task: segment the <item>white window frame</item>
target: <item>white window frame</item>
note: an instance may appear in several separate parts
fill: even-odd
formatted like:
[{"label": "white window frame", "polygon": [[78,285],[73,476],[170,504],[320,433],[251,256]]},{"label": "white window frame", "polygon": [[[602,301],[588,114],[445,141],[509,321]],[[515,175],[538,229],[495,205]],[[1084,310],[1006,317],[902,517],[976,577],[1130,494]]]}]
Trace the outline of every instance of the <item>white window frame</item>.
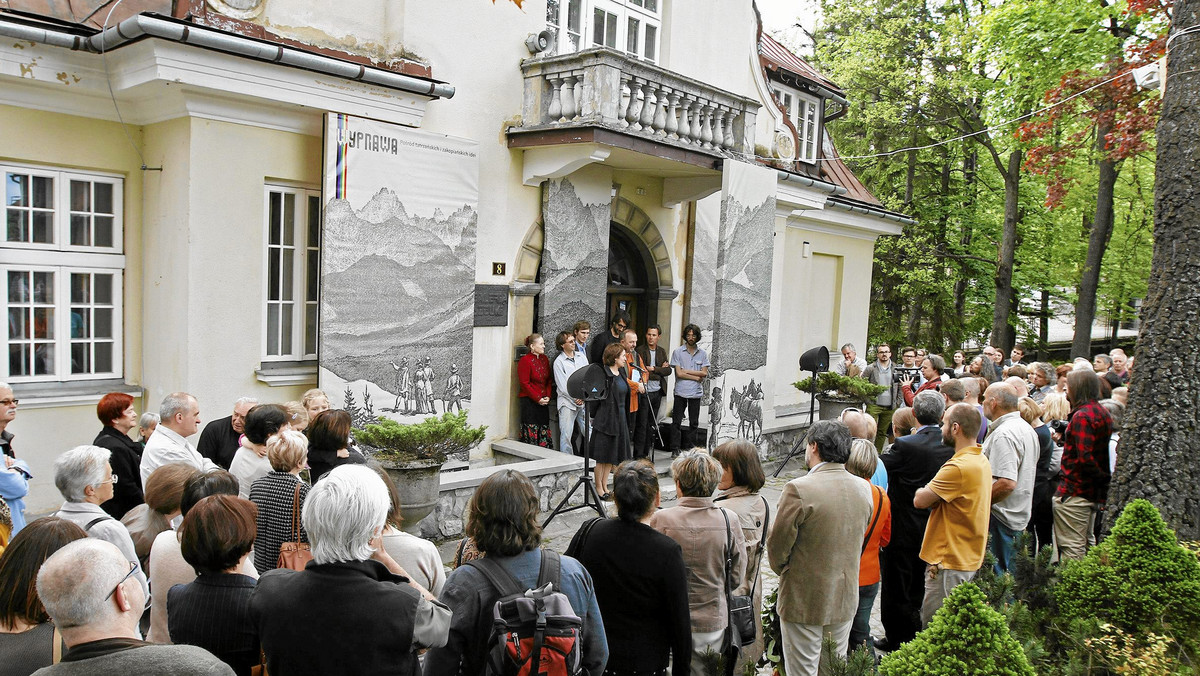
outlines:
[{"label": "white window frame", "polygon": [[[5,200],[0,212],[0,227],[6,228],[0,238],[0,295],[4,303],[6,323],[8,314],[8,272],[50,272],[54,274],[54,335],[45,342],[55,345],[54,373],[42,375],[11,374],[8,352],[0,356],[0,377],[10,383],[48,383],[123,378],[125,325],[123,313],[125,257],[123,253],[124,214],[123,210],[124,178],[120,174],[55,169],[50,167],[13,163],[0,164],[0,178],[5,184],[0,190]],[[82,341],[71,336],[71,278],[73,274],[112,274],[112,368],[108,371],[71,374],[72,343]],[[53,179],[52,243],[7,242],[7,176],[10,172]],[[112,247],[70,245],[70,184],[72,180],[109,184],[112,190]],[[109,341],[103,338],[97,341],[92,322],[86,341],[90,343]],[[9,342],[7,331],[4,335],[6,348]]]},{"label": "white window frame", "polygon": [[[320,275],[319,264],[321,252],[321,192],[315,189],[282,184],[265,184],[264,189],[263,216],[263,274],[260,354],[262,363],[307,361],[317,359],[319,336]],[[283,245],[271,244],[271,194],[280,194],[282,206],[283,195],[293,195],[296,199],[292,250],[294,257],[290,286],[292,293],[292,301],[274,300],[270,298],[271,284],[271,270],[270,261],[272,249]],[[282,322],[279,327],[280,337],[279,354],[271,354],[270,308],[272,304],[279,304],[289,302],[294,304],[291,322],[291,345],[283,345]],[[310,299],[308,292],[308,269],[310,258],[316,266],[316,295]],[[309,245],[309,233],[311,217],[311,202],[315,197],[316,221],[312,224],[317,230],[316,246]],[[309,347],[306,343],[306,321],[310,313],[316,326],[316,334]]]},{"label": "white window frame", "polygon": [[[611,39],[605,34],[604,45],[650,63],[656,63],[661,60],[662,4],[667,0],[559,0],[558,17],[547,17],[547,27],[554,33],[556,41],[552,52],[556,54],[565,54],[598,46],[594,41],[596,25],[595,12],[599,9],[616,18],[615,29]],[[573,5],[579,12],[579,33],[569,30],[570,9]],[[636,21],[638,33],[635,46],[629,44],[629,29],[631,21]],[[571,34],[578,35],[578,45],[572,45]],[[651,40],[646,39],[648,34],[652,35]]]},{"label": "white window frame", "polygon": [[821,103],[818,98],[801,92],[793,88],[776,83],[771,85],[771,90],[786,112],[787,117],[791,121],[797,132],[796,160],[812,164],[816,163],[818,149],[820,145],[821,122],[820,117]]}]

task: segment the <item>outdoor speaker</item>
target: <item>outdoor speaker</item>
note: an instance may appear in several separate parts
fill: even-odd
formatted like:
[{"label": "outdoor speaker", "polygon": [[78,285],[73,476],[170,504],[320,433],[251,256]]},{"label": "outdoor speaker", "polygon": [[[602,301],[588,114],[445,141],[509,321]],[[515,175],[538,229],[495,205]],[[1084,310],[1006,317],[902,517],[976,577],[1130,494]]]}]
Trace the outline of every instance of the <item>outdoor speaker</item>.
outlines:
[{"label": "outdoor speaker", "polygon": [[587,401],[601,400],[607,397],[608,383],[608,375],[600,364],[591,364],[583,368],[577,370],[570,375],[567,382],[567,391],[571,398]]},{"label": "outdoor speaker", "polygon": [[820,346],[808,350],[802,354],[799,361],[799,365],[801,370],[814,372],[815,373],[827,371],[829,367],[829,351],[825,346]]},{"label": "outdoor speaker", "polygon": [[525,41],[525,45],[531,54],[535,55],[548,49],[553,35],[549,30],[544,30],[538,33],[529,35]]}]

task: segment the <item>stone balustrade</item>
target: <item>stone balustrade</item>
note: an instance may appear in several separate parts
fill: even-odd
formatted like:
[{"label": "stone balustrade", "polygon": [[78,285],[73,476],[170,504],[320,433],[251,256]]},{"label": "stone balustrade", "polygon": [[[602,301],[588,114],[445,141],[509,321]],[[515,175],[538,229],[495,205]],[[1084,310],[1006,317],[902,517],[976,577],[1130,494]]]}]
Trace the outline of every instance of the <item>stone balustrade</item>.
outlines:
[{"label": "stone balustrade", "polygon": [[521,125],[509,131],[522,131],[596,125],[638,136],[712,154],[754,153],[754,121],[759,105],[756,101],[725,91],[607,48],[592,48],[577,53],[526,60],[522,66],[525,78],[524,107]]}]

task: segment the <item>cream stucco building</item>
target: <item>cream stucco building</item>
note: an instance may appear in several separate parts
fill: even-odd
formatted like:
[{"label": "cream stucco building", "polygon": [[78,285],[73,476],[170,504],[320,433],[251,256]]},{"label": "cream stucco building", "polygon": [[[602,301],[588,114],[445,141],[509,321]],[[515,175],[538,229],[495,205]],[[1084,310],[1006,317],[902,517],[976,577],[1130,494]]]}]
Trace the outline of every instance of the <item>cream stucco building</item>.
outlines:
[{"label": "cream stucco building", "polygon": [[[799,425],[807,401],[794,388],[798,356],[808,347],[865,341],[874,240],[899,233],[905,217],[884,210],[836,157],[825,128],[848,103],[836,87],[763,33],[752,3],[712,0],[346,0],[336,8],[316,0],[128,0],[115,8],[95,0],[74,3],[75,17],[58,14],[64,5],[37,0],[10,0],[0,14],[0,166],[4,173],[6,238],[0,245],[9,330],[0,373],[21,399],[13,446],[35,472],[27,504],[34,513],[58,504],[50,466],[59,452],[92,440],[99,428],[94,405],[105,391],[129,391],[140,410],[156,410],[164,395],[180,389],[197,395],[205,421],[226,416],[239,395],[286,402],[318,383],[323,131],[326,113],[339,113],[474,140],[479,161],[475,283],[509,287],[507,325],[471,329],[471,420],[489,426],[489,440],[516,436],[515,348],[534,329],[551,337],[579,317],[598,323],[618,304],[630,308],[637,329],[659,323],[669,350],[686,322],[701,324],[728,393],[754,379],[762,385],[762,426],[766,435]],[[526,39],[545,31],[549,45],[532,55]],[[591,257],[573,255],[583,232]]]}]

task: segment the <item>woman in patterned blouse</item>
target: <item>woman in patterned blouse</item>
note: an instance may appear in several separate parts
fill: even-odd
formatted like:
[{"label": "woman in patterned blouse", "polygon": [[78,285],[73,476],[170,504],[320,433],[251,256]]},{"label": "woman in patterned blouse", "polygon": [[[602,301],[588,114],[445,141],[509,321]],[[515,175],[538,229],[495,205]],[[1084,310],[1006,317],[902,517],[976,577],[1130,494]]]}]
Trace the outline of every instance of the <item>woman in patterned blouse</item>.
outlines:
[{"label": "woman in patterned blouse", "polygon": [[[267,443],[267,452],[272,468],[266,476],[255,481],[250,488],[250,499],[258,507],[257,534],[254,544],[254,561],[256,569],[261,573],[277,568],[280,545],[284,542],[293,541],[295,537],[293,533],[294,513],[299,514],[309,489],[308,485],[299,478],[299,473],[306,467],[308,442],[300,432],[285,430],[270,438]],[[299,541],[308,543],[307,534],[300,525]],[[299,491],[299,503],[295,502],[297,487]]]}]

